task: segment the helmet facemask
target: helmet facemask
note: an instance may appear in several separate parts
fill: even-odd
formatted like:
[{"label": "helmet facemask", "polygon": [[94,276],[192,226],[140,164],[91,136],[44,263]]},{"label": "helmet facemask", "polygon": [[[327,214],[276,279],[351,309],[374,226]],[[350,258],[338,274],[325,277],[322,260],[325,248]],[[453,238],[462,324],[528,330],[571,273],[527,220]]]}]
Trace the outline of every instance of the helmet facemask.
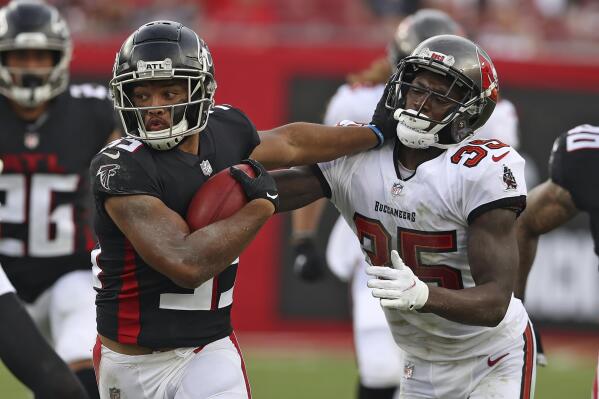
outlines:
[{"label": "helmet facemask", "polygon": [[[67,88],[69,77],[68,65],[70,61],[70,47],[68,55],[60,51],[53,51],[53,58],[56,60],[54,65],[50,67],[29,68],[21,67],[8,67],[6,63],[7,52],[12,50],[0,50],[0,94],[4,95],[22,106],[31,108],[39,105],[62,93]],[[35,51],[44,51],[48,49],[31,49]],[[15,51],[24,50],[19,48],[11,51]]]},{"label": "helmet facemask", "polygon": [[[447,57],[445,62],[429,57],[411,56],[404,59],[400,64],[396,73],[388,83],[394,86],[390,88],[386,104],[387,108],[394,110],[394,118],[398,121],[397,130],[398,137],[403,144],[409,147],[422,149],[430,147],[434,147],[446,149],[465,140],[473,134],[474,130],[471,126],[471,117],[477,117],[480,109],[486,99],[478,96],[474,83],[456,69],[451,67],[451,57]],[[444,76],[449,84],[447,91],[443,93],[412,84],[415,78],[421,71],[429,71]],[[442,119],[435,119],[423,112],[424,105],[431,100],[434,108],[435,104],[446,106],[450,105],[448,110]],[[419,102],[419,109],[406,109],[406,102],[407,93],[411,90],[414,95],[423,96]],[[460,93],[457,99],[450,96],[452,91]]]},{"label": "helmet facemask", "polygon": [[[181,142],[184,137],[197,133],[205,128],[208,118],[208,114],[214,103],[213,97],[216,89],[216,82],[210,73],[194,69],[171,68],[169,58],[163,61],[149,62],[140,62],[136,71],[116,76],[110,83],[111,92],[113,96],[114,104],[124,126],[126,135],[142,140],[154,149],[161,150],[168,150],[173,148]],[[176,80],[184,81],[187,89],[187,100],[181,103],[155,106],[141,107],[135,106],[131,94],[134,86],[144,82],[153,81]],[[155,131],[146,129],[144,117],[149,111],[160,110],[168,111],[170,118],[168,128]]]},{"label": "helmet facemask", "polygon": [[[22,106],[31,108],[36,107],[59,95],[67,88],[69,79],[69,66],[72,54],[72,46],[69,30],[65,22],[55,8],[42,3],[23,1],[19,2],[13,1],[0,10],[0,25],[4,27],[4,31],[0,36],[0,93]],[[40,68],[9,67],[6,62],[8,53],[12,51],[51,51],[53,62],[52,67]],[[20,30],[26,18],[38,21],[25,30]]]}]

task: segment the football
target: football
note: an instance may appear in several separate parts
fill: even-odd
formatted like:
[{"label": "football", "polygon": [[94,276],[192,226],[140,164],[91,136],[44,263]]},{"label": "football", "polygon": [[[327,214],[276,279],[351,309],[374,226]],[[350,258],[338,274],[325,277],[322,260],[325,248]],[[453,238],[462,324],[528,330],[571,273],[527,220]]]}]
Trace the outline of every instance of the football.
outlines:
[{"label": "football", "polygon": [[[247,202],[247,198],[240,184],[230,175],[229,168],[228,167],[216,174],[203,184],[194,195],[188,207],[186,218],[188,225],[192,231],[199,229],[215,222],[229,217],[242,208]],[[250,165],[246,164],[239,164],[234,166],[241,170],[251,177],[255,177],[254,171]]]}]

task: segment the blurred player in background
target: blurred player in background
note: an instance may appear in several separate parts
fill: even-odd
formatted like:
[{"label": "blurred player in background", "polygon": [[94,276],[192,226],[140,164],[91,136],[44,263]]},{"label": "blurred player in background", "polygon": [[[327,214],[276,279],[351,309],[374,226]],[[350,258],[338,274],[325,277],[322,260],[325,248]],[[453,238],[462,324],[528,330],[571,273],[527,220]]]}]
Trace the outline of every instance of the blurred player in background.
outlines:
[{"label": "blurred player in background", "polygon": [[253,180],[233,167],[229,171],[241,184],[249,200],[243,208],[228,218],[191,232],[184,219],[193,195],[210,176],[250,157],[271,168],[311,163],[382,145],[384,137],[395,137],[395,130],[374,127],[335,127],[298,123],[259,133],[245,114],[230,105],[213,106],[216,86],[213,62],[209,49],[194,31],[175,21],[155,21],[142,26],[125,41],[116,57],[111,84],[115,107],[119,114],[127,137],[111,144],[95,157],[90,168],[96,207],[95,227],[99,245],[92,254],[96,279],[98,332],[100,336],[93,352],[101,397],[204,398],[250,398],[251,394],[242,357],[229,320],[240,253],[277,208],[278,196],[274,181],[257,161],[249,161],[257,174]]},{"label": "blurred player in background", "polygon": [[11,2],[0,10],[0,124],[0,156],[4,164],[4,172],[0,177],[0,190],[3,199],[0,209],[1,235],[0,242],[0,260],[8,276],[36,322],[48,336],[56,351],[78,376],[92,398],[98,396],[92,364],[92,349],[96,335],[91,267],[89,257],[94,242],[90,222],[90,202],[87,172],[91,159],[107,142],[119,135],[114,131],[116,125],[106,88],[94,85],[69,85],[69,68],[72,46],[68,28],[56,9],[42,2],[25,0]]},{"label": "blurred player in background", "polygon": [[395,123],[398,139],[380,149],[342,158],[310,168],[299,168],[275,173],[281,196],[281,210],[293,209],[319,197],[329,197],[352,228],[370,262],[367,273],[378,278],[367,281],[374,296],[379,298],[396,343],[403,351],[403,368],[400,392],[401,398],[513,398],[530,397],[534,392],[535,368],[535,342],[527,314],[521,302],[513,296],[513,284],[517,265],[515,218],[525,207],[524,160],[509,146],[497,140],[472,139],[473,133],[487,121],[494,109],[498,96],[497,76],[490,58],[480,47],[460,36],[443,35],[426,40],[401,62],[387,86],[388,94],[377,106],[372,119],[377,126]]},{"label": "blurred player in background", "polygon": [[[48,398],[83,399],[88,398],[81,385],[66,365],[48,344],[37,328],[16,294],[14,289],[0,265],[0,359],[13,374],[34,393],[36,399]],[[0,160],[0,174],[3,170],[3,162]]]},{"label": "blurred player in background", "polygon": [[[335,275],[344,281],[351,280],[354,338],[360,378],[358,398],[392,398],[398,387],[402,372],[397,346],[394,342],[377,299],[373,298],[366,284],[367,276],[365,272],[367,265],[356,238],[347,239],[351,231],[341,216],[332,230],[327,251],[327,263]],[[334,125],[343,120],[365,121],[370,119],[391,72],[391,65],[396,65],[413,51],[419,43],[435,35],[446,34],[463,35],[463,30],[450,16],[439,10],[423,9],[404,19],[399,25],[393,38],[388,47],[388,57],[375,61],[368,70],[348,76],[348,83],[341,86],[328,105],[324,120],[325,124]],[[310,281],[324,276],[325,261],[320,254],[316,238],[318,223],[326,201],[321,200],[292,213],[293,228],[294,270],[304,279]],[[482,138],[496,138],[517,148],[518,144],[518,122],[513,103],[503,99],[497,105],[488,121],[476,134]]]},{"label": "blurred player in background", "polygon": [[[518,239],[520,259],[519,272],[515,293],[519,298],[524,298],[527,279],[534,261],[539,237],[563,225],[580,212],[587,212],[590,217],[591,234],[594,240],[595,252],[599,256],[599,176],[596,172],[599,166],[599,127],[588,125],[581,125],[570,130],[557,138],[552,149],[549,165],[550,178],[529,192],[527,209],[522,214],[518,222]],[[598,393],[597,372],[593,388],[593,398],[597,399]]]}]

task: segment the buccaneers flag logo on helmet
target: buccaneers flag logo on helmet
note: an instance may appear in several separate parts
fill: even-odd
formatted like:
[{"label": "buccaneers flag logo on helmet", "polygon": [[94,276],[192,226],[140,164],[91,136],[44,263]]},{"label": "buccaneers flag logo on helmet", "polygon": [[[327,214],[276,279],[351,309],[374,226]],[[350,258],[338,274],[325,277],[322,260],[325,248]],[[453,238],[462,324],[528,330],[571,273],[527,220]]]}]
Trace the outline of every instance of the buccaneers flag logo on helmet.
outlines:
[{"label": "buccaneers flag logo on helmet", "polygon": [[495,102],[497,102],[498,98],[498,83],[497,74],[495,69],[493,65],[483,54],[479,53],[478,56],[480,65],[482,85],[482,90],[489,98]]}]

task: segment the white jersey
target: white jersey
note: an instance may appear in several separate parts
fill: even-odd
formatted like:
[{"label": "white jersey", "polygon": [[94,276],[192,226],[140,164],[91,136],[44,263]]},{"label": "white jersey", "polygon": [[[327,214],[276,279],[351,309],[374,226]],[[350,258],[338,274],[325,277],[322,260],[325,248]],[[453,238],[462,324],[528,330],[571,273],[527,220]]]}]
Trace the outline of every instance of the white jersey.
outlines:
[{"label": "white jersey", "polygon": [[324,119],[324,124],[329,125],[334,125],[343,120],[350,120],[363,123],[367,123],[371,121],[376,106],[383,93],[385,85],[381,84],[372,86],[352,86],[347,83],[339,87],[337,91],[328,104]]},{"label": "white jersey", "polygon": [[14,292],[15,290],[14,288],[8,279],[4,271],[0,265],[0,295],[2,295],[9,292]]},{"label": "white jersey", "polygon": [[[421,164],[411,178],[402,180],[397,169],[394,143],[388,143],[379,149],[337,159],[319,166],[331,190],[331,200],[339,210],[361,242],[362,248],[374,265],[390,265],[390,250],[397,249],[405,262],[423,281],[452,289],[475,287],[468,261],[467,244],[468,225],[477,215],[494,208],[522,208],[525,200],[524,161],[514,149],[495,140],[485,141],[473,140],[448,150],[433,159]],[[453,360],[494,353],[496,348],[523,334],[528,316],[519,299],[512,298],[507,314],[499,326],[493,328],[460,324],[435,315],[415,312],[386,311],[387,320],[390,325],[396,342],[402,349],[415,356],[432,361]]]}]

